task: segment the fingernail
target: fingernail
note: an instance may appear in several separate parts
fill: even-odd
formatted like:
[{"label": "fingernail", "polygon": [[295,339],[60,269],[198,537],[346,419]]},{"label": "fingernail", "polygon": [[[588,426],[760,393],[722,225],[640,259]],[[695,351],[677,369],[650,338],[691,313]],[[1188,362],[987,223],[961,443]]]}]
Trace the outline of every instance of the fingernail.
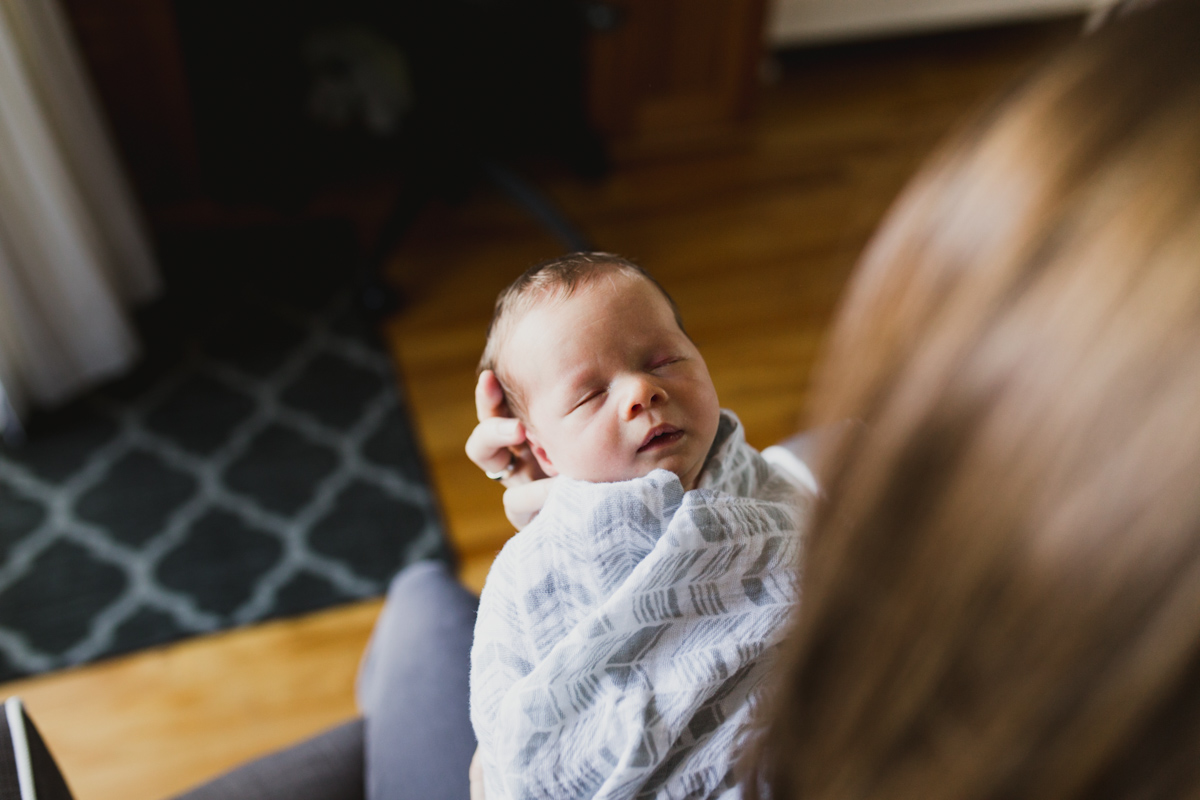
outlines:
[{"label": "fingernail", "polygon": [[511,419],[505,421],[501,428],[503,433],[511,435],[515,435],[516,434],[519,423],[518,419]]}]

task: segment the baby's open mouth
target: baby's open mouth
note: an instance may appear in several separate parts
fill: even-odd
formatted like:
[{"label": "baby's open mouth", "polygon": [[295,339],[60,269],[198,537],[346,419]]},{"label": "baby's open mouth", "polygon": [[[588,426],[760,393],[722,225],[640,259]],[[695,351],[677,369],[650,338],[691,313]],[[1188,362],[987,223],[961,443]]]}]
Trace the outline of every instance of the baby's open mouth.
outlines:
[{"label": "baby's open mouth", "polygon": [[667,425],[660,425],[651,430],[646,439],[638,450],[639,453],[653,450],[673,443],[677,441],[684,435],[684,431],[673,426]]}]

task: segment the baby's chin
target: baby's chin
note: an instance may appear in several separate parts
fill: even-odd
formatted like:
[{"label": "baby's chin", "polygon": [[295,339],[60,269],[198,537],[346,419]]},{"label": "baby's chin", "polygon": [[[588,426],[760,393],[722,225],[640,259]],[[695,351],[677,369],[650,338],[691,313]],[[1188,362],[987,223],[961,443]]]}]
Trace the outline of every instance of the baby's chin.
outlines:
[{"label": "baby's chin", "polygon": [[702,472],[702,464],[672,465],[668,463],[652,464],[634,469],[618,472],[598,472],[585,475],[572,475],[568,473],[562,473],[565,477],[575,480],[581,480],[593,483],[612,483],[628,481],[643,478],[657,470],[665,470],[676,475],[683,485],[684,491],[694,489]]}]

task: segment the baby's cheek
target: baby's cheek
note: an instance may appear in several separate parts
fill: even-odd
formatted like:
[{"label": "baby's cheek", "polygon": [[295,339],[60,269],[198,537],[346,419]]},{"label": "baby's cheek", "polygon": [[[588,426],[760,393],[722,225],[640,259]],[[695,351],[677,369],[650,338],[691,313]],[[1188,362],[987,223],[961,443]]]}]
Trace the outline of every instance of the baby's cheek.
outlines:
[{"label": "baby's cheek", "polygon": [[586,479],[598,482],[608,482],[627,479],[634,476],[629,474],[629,460],[619,447],[620,443],[614,432],[606,432],[580,440],[577,456],[579,474],[585,475]]}]

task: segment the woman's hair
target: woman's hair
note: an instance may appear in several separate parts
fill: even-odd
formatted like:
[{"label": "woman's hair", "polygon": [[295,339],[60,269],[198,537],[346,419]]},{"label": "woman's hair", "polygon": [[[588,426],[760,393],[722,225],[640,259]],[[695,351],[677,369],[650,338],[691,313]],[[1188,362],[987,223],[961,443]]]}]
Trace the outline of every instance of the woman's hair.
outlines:
[{"label": "woman's hair", "polygon": [[826,493],[806,548],[802,602],[770,708],[771,720],[751,760],[750,794],[765,788],[773,800],[885,798],[1146,798],[1200,796],[1200,2],[1177,0],[1134,14],[1078,43],[963,131],[904,192],[865,254],[819,375],[817,422],[854,417],[864,423],[820,455]]}]

